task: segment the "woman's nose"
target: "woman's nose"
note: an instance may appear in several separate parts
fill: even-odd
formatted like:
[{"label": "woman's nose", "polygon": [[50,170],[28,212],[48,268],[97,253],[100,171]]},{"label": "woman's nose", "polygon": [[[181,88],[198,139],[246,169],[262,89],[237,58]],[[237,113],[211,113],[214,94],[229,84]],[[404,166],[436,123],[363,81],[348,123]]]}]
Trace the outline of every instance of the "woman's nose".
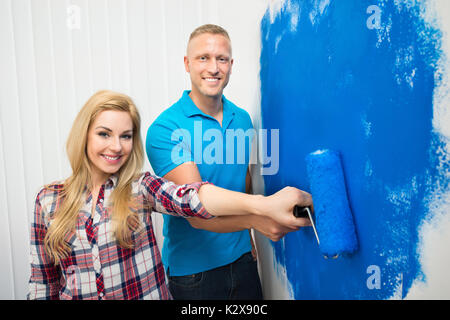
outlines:
[{"label": "woman's nose", "polygon": [[111,141],[110,147],[111,151],[116,152],[114,153],[119,153],[122,149],[122,143],[121,145],[120,137],[114,137]]}]

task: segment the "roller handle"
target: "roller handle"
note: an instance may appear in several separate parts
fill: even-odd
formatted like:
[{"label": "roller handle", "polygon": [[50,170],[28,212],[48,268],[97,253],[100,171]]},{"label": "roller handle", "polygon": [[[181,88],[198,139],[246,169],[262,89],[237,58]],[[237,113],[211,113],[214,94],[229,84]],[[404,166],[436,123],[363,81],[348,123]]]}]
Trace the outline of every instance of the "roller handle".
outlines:
[{"label": "roller handle", "polygon": [[296,218],[306,218],[310,220],[318,245],[320,245],[320,241],[319,238],[315,225],[312,215],[311,211],[311,207],[307,206],[297,206],[297,204],[294,208],[293,213]]},{"label": "roller handle", "polygon": [[307,209],[311,210],[311,208],[310,207],[306,207],[298,206],[296,205],[294,208],[293,213],[295,217],[300,218],[309,218],[308,211]]}]

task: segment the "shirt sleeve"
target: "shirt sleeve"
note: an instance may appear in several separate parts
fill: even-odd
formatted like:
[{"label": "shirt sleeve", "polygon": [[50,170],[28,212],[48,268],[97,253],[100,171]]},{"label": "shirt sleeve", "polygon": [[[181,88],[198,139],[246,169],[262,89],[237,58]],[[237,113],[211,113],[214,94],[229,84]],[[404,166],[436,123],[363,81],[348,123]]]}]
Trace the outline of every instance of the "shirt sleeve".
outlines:
[{"label": "shirt sleeve", "polygon": [[28,300],[33,300],[37,299],[42,300],[59,300],[60,282],[61,276],[59,268],[54,263],[47,253],[44,246],[44,239],[47,232],[47,228],[44,219],[45,211],[44,206],[41,205],[41,198],[45,195],[46,191],[44,188],[37,196],[35,203],[34,214],[33,221],[31,225],[30,238],[30,251],[31,273],[29,284],[29,291],[27,297]]},{"label": "shirt sleeve", "polygon": [[178,166],[186,162],[194,161],[191,145],[191,136],[188,130],[177,127],[175,123],[167,120],[158,118],[149,128],[147,132],[146,143],[146,151],[148,159],[156,175],[161,177]]},{"label": "shirt sleeve", "polygon": [[170,181],[163,178],[151,175],[148,171],[142,177],[141,187],[144,198],[147,199],[152,206],[152,210],[165,214],[184,217],[186,218],[193,217],[199,217],[207,219],[213,218],[214,216],[207,212],[201,203],[198,196],[198,191],[201,185],[209,183],[207,182],[198,182],[190,184],[181,185],[177,185]]}]

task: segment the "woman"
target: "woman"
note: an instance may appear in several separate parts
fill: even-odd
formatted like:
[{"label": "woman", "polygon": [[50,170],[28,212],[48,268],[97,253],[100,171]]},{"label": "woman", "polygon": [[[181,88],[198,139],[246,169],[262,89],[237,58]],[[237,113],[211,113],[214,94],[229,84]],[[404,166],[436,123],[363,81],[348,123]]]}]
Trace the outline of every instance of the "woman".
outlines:
[{"label": "woman", "polygon": [[226,190],[204,182],[178,186],[166,180],[141,171],[143,163],[143,149],[140,134],[140,117],[134,103],[128,96],[110,91],[99,91],[89,99],[76,117],[67,142],[67,151],[73,173],[66,181],[48,185],[42,188],[36,198],[34,218],[31,228],[31,270],[29,299],[171,299],[170,294],[166,285],[164,270],[152,227],[151,212],[155,211],[187,218],[192,217],[211,218],[222,215],[257,214],[268,216],[285,226],[296,229],[309,224],[307,220],[293,217],[292,210],[295,204],[306,206],[312,204],[310,195],[295,188],[286,188],[271,196],[249,195]]}]

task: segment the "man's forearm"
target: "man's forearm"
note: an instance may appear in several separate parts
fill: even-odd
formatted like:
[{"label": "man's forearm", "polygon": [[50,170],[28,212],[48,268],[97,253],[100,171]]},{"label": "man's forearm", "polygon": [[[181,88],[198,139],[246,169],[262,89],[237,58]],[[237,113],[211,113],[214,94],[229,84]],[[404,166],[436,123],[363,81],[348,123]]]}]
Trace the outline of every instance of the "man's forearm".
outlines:
[{"label": "man's forearm", "polygon": [[252,228],[252,222],[253,216],[249,215],[245,216],[227,216],[217,217],[214,219],[210,219],[208,220],[200,218],[192,218],[188,219],[188,220],[192,227],[218,233],[225,233],[241,231],[243,230]]}]

